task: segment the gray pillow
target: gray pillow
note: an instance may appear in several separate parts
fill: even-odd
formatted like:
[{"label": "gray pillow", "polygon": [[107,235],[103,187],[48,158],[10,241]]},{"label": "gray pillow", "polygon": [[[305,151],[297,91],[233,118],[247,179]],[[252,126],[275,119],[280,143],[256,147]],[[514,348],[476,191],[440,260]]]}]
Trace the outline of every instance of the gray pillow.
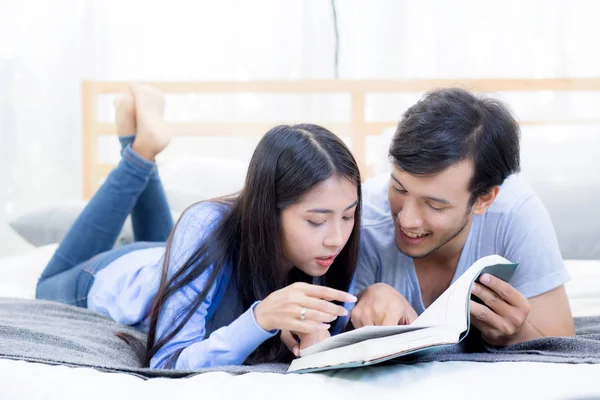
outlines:
[{"label": "gray pillow", "polygon": [[[83,209],[88,202],[80,201],[61,205],[43,208],[22,214],[9,222],[12,229],[28,242],[37,247],[49,244],[60,242]],[[133,242],[133,234],[132,230],[131,219],[128,217],[115,243],[115,248]],[[178,213],[173,212],[173,216],[175,220],[179,217]]]},{"label": "gray pillow", "polygon": [[573,180],[569,182],[555,183],[548,181],[530,179],[530,184],[542,201],[548,211],[556,232],[563,259],[600,259],[600,212],[595,204],[600,196],[600,187],[584,182],[578,182]]}]

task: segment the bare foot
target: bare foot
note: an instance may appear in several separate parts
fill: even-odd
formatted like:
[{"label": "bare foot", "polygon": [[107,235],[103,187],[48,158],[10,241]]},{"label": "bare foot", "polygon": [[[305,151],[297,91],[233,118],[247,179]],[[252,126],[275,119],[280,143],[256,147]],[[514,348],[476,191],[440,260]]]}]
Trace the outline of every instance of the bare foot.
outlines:
[{"label": "bare foot", "polygon": [[117,96],[114,101],[115,111],[115,119],[118,136],[128,136],[136,134],[136,117],[134,100],[131,94],[125,94]]},{"label": "bare foot", "polygon": [[171,140],[171,136],[168,132],[165,125],[164,118],[165,101],[163,93],[151,86],[139,84],[132,84],[131,90],[135,104],[136,114],[137,133],[132,148],[139,155],[148,160],[153,161],[157,154],[158,154],[167,147]]}]

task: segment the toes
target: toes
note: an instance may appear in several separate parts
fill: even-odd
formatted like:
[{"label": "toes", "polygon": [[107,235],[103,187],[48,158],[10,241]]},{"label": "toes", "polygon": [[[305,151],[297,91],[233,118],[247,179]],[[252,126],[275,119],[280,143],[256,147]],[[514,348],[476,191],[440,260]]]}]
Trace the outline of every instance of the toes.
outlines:
[{"label": "toes", "polygon": [[122,105],[124,101],[125,95],[118,95],[120,96],[116,96],[113,101],[113,105],[114,105],[116,109],[119,109]]},{"label": "toes", "polygon": [[141,85],[139,82],[131,82],[129,86],[130,95],[134,98],[135,98],[135,95]]},{"label": "toes", "polygon": [[133,108],[133,104],[134,104],[132,96],[128,94],[123,94],[125,95],[121,95],[114,97],[116,98],[112,101],[117,111],[122,110],[126,112],[130,112]]},{"label": "toes", "polygon": [[136,129],[136,114],[133,99],[129,94],[116,96],[113,102],[115,109],[115,121],[117,128],[117,135],[131,135],[135,133]]}]

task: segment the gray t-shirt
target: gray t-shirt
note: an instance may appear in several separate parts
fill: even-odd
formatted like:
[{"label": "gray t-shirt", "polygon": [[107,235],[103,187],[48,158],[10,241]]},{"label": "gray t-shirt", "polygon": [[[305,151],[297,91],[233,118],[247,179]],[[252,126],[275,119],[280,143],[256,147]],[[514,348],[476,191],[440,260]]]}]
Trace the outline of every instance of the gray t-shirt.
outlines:
[{"label": "gray t-shirt", "polygon": [[[511,176],[504,182],[496,199],[484,214],[475,216],[452,282],[465,272],[477,259],[488,255],[497,254],[511,261],[519,263],[519,267],[509,283],[527,298],[541,294],[560,286],[569,280],[569,276],[564,266],[554,229],[549,216],[539,198],[518,176]],[[370,186],[366,185],[362,215],[361,247],[355,280],[355,294],[372,284],[382,282],[389,284],[401,292],[419,315],[424,311],[418,280],[412,259],[399,251],[394,238],[394,225],[389,206],[387,194],[388,179],[380,179]]]}]

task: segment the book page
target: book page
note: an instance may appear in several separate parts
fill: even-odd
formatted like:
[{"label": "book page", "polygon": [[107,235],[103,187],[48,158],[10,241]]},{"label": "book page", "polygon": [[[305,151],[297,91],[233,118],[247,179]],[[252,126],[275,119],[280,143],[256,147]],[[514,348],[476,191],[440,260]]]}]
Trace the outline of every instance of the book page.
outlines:
[{"label": "book page", "polygon": [[423,328],[411,325],[400,325],[398,326],[367,326],[331,337],[321,342],[300,351],[301,357],[320,352],[360,342],[368,339],[372,339],[384,337],[406,332],[422,329]]},{"label": "book page", "polygon": [[443,325],[444,326],[450,326],[460,333],[464,332],[467,328],[468,319],[466,314],[469,304],[472,284],[485,268],[493,266],[495,267],[486,272],[496,275],[505,268],[508,268],[507,274],[500,274],[501,279],[505,280],[509,280],[517,265],[498,255],[492,255],[481,258],[470,267],[437,299],[410,325],[423,327]]},{"label": "book page", "polygon": [[459,335],[449,327],[433,327],[403,333],[405,334],[367,340],[347,346],[313,354],[297,359],[292,362],[288,372],[319,368],[324,368],[351,363],[358,363],[362,364],[391,358],[420,349],[436,345],[456,343]]},{"label": "book page", "polygon": [[517,265],[497,255],[492,255],[480,259],[476,262],[460,277],[410,325],[388,326],[368,326],[334,336],[300,351],[301,357],[324,351],[354,344],[365,340],[385,337],[435,326],[448,326],[458,333],[464,332],[467,328],[467,308],[470,298],[471,284],[485,267],[496,266],[509,269],[505,275],[502,269],[496,271],[490,270],[489,272],[508,281]]}]

